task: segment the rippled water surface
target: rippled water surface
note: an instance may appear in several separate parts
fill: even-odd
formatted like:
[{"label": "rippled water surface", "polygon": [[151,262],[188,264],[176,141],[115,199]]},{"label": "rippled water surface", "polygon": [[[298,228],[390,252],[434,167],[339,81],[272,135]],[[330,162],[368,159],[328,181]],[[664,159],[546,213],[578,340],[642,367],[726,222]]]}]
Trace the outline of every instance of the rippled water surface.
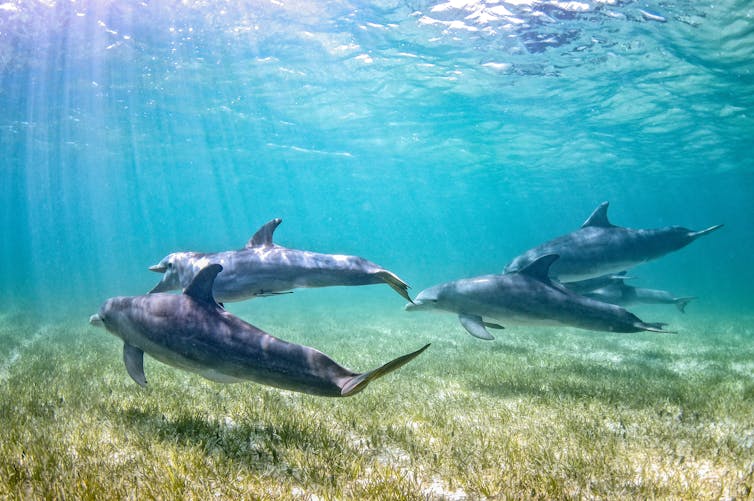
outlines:
[{"label": "rippled water surface", "polygon": [[654,285],[704,297],[699,303],[722,310],[751,311],[754,170],[751,158],[754,95],[752,7],[746,2],[453,1],[445,2],[75,2],[36,1],[0,3],[0,143],[2,150],[0,290],[7,301],[41,310],[90,311],[104,296],[147,291],[155,279],[145,268],[173,250],[219,250],[240,247],[259,225],[276,216],[285,219],[276,238],[288,247],[358,254],[390,267],[417,288],[464,275],[495,272],[525,248],[578,227],[599,202],[610,200],[613,223],[637,228],[677,224],[696,229],[723,222],[725,231],[649,267],[640,274]]}]

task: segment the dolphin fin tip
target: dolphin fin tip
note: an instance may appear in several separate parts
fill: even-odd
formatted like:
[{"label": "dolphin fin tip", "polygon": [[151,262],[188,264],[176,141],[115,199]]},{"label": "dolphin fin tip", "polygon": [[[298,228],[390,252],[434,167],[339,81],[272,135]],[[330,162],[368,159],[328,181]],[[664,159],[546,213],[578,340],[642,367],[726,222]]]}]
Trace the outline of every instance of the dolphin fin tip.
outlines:
[{"label": "dolphin fin tip", "polygon": [[717,230],[725,226],[723,225],[725,224],[718,224],[702,230],[694,232],[693,233],[692,231],[690,236],[694,239],[698,238],[699,237],[704,236]]},{"label": "dolphin fin tip", "polygon": [[389,271],[385,270],[380,271],[375,274],[388,285],[405,299],[411,303],[414,303],[407,291],[409,287],[407,283],[406,283],[393,273]]},{"label": "dolphin fin tip", "polygon": [[345,397],[353,395],[363,390],[370,382],[387,374],[403,366],[418,356],[428,348],[432,343],[428,343],[421,348],[415,351],[397,358],[389,362],[374,370],[354,376],[347,381],[341,389],[341,396]]},{"label": "dolphin fin tip", "polygon": [[697,298],[693,297],[682,297],[676,299],[675,304],[677,308],[681,313],[685,313],[685,309],[689,302]]}]

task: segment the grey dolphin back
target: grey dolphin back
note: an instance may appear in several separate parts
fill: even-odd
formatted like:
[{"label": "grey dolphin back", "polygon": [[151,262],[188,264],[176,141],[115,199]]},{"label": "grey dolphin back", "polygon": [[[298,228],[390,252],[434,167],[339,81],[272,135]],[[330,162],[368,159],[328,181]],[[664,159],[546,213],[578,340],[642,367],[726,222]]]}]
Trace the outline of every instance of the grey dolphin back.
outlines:
[{"label": "grey dolphin back", "polygon": [[401,367],[415,358],[428,348],[431,344],[427,344],[416,351],[397,358],[389,362],[374,370],[351,377],[341,388],[341,396],[345,397],[353,395],[363,390],[370,382],[387,374]]},{"label": "grey dolphin back", "polygon": [[245,246],[247,249],[255,247],[259,247],[274,246],[273,237],[274,232],[281,223],[283,219],[279,218],[275,218],[264,225],[252,236]]},{"label": "grey dolphin back", "polygon": [[382,270],[375,273],[375,275],[383,281],[407,300],[413,304],[413,301],[406,290],[410,287],[406,283],[393,273],[386,270]]}]

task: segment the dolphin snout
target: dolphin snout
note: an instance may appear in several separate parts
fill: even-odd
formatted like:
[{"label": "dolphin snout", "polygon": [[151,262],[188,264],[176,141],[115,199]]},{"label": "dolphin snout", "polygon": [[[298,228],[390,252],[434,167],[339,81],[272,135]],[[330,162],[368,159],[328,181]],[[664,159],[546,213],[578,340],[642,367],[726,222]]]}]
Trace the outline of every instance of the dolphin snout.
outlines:
[{"label": "dolphin snout", "polygon": [[104,326],[104,322],[101,316],[97,313],[92,315],[91,315],[89,319],[89,322],[91,325],[99,327]]},{"label": "dolphin snout", "polygon": [[427,302],[417,298],[411,303],[407,303],[404,308],[405,311],[414,311],[431,309],[432,302]]},{"label": "dolphin snout", "polygon": [[153,265],[149,267],[149,270],[155,272],[163,273],[165,272],[167,268],[164,264],[160,263],[160,264]]}]

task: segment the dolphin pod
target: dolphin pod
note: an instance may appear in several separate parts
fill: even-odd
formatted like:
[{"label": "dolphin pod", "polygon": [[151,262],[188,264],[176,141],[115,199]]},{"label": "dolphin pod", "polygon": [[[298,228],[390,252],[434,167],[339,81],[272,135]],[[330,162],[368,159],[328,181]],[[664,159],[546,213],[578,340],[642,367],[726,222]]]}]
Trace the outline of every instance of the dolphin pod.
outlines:
[{"label": "dolphin pod", "polygon": [[187,287],[200,270],[210,264],[221,264],[224,268],[215,281],[213,293],[218,302],[223,303],[288,292],[292,289],[343,285],[352,286],[386,283],[407,300],[411,300],[407,292],[408,285],[393,273],[367,260],[357,256],[325,254],[286,248],[273,243],[273,233],[283,220],[276,218],[263,225],[249,240],[243,249],[216,253],[178,252],[170,254],[148,269],[165,274],[151,292],[163,292]]},{"label": "dolphin pod", "polygon": [[579,281],[621,271],[680,249],[702,236],[706,235],[722,227],[722,223],[700,231],[695,231],[677,226],[654,229],[634,229],[617,226],[610,223],[607,216],[608,202],[602,202],[579,229],[544,243],[525,252],[512,260],[505,268],[506,273],[520,270],[541,256],[555,254],[561,257],[550,269],[550,276],[564,282]]},{"label": "dolphin pod", "polygon": [[604,202],[596,208],[580,229],[541,244],[514,258],[505,268],[503,274],[486,275],[443,283],[421,291],[412,304],[407,304],[405,310],[442,310],[456,313],[462,326],[473,336],[487,340],[495,339],[487,329],[503,327],[488,320],[518,324],[549,325],[568,325],[586,329],[619,332],[653,331],[664,332],[664,323],[646,323],[620,306],[641,303],[674,303],[681,312],[693,297],[674,297],[667,291],[629,287],[622,282],[628,278],[624,270],[682,248],[698,238],[721,228],[722,223],[697,232],[677,226],[654,229],[633,229],[616,226],[610,223],[607,216],[608,202]]},{"label": "dolphin pod", "polygon": [[539,258],[518,271],[495,275],[486,275],[453,281],[434,286],[420,292],[413,302],[406,305],[408,311],[437,309],[457,313],[462,326],[473,336],[487,340],[495,339],[485,327],[502,328],[500,324],[488,323],[485,318],[516,324],[541,325],[566,325],[592,330],[616,332],[630,332],[647,331],[664,332],[662,323],[646,323],[621,307],[578,295],[550,279],[548,275],[550,267],[558,260],[558,255],[547,255]]},{"label": "dolphin pod", "polygon": [[224,310],[212,296],[213,283],[222,269],[221,265],[213,264],[202,269],[182,294],[152,293],[147,295],[109,298],[95,315],[90,316],[90,324],[104,327],[124,341],[123,357],[128,372],[134,381],[143,386],[147,384],[143,366],[143,356],[145,352],[163,363],[199,374],[213,381],[228,383],[249,380],[279,388],[323,396],[351,396],[361,391],[372,381],[404,365],[422,353],[429,345],[393,360],[370,372],[356,373],[339,365],[326,355],[310,347],[284,341],[270,335]]},{"label": "dolphin pod", "polygon": [[[607,218],[608,202],[603,202],[579,229],[538,246],[513,259],[501,274],[485,275],[447,282],[425,289],[412,301],[407,292],[408,285],[391,272],[358,256],[323,254],[286,248],[273,243],[273,234],[282,219],[273,219],[261,227],[241,250],[214,253],[178,252],[170,254],[148,269],[165,274],[148,295],[109,298],[90,319],[91,325],[100,326],[124,340],[123,356],[128,374],[140,385],[146,385],[143,363],[144,352],[167,365],[194,372],[211,380],[226,383],[248,380],[277,387],[322,396],[349,396],[359,392],[372,381],[410,362],[430,345],[397,358],[372,371],[356,374],[315,349],[277,339],[224,310],[222,302],[285,293],[295,288],[386,283],[407,300],[406,311],[441,310],[456,313],[462,326],[473,336],[487,340],[495,339],[487,329],[503,329],[502,324],[565,325],[592,330],[627,333],[643,331],[666,332],[663,322],[645,322],[619,305],[638,303],[674,303],[681,312],[692,297],[675,297],[666,291],[625,286],[626,268],[666,255],[723,226],[719,224],[697,232],[676,226],[657,229],[631,229],[612,225]],[[183,287],[183,294],[166,293]]]}]

